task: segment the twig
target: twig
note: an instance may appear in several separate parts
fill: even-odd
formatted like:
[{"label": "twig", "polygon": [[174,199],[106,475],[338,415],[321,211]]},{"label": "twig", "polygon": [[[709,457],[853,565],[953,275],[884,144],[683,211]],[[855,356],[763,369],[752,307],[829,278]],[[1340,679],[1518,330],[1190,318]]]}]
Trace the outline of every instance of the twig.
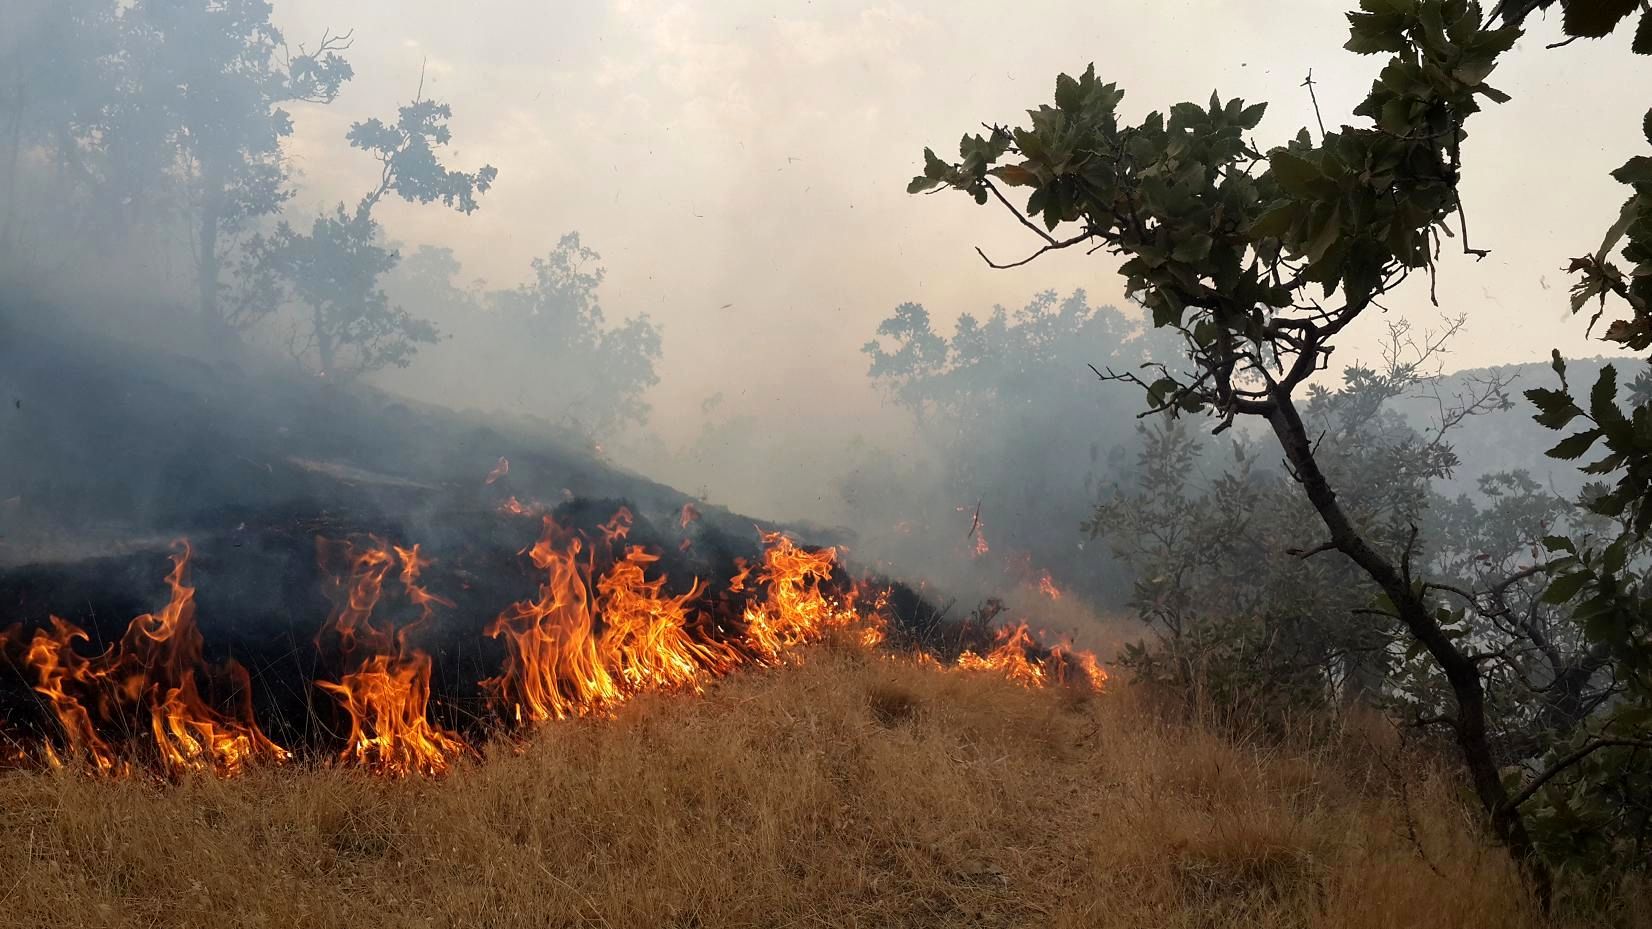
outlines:
[{"label": "twig", "polygon": [[1614,747],[1652,747],[1652,741],[1629,739],[1600,739],[1589,743],[1559,759],[1549,768],[1532,779],[1525,788],[1508,800],[1506,808],[1510,810],[1517,809],[1539,791],[1544,784],[1563,771],[1581,761],[1601,748]]},{"label": "twig", "polygon": [[1308,89],[1315,113],[1322,139],[1326,136],[1326,132],[1321,115],[1314,88],[1315,83],[1312,78],[1312,71],[1310,69],[1302,85]]}]

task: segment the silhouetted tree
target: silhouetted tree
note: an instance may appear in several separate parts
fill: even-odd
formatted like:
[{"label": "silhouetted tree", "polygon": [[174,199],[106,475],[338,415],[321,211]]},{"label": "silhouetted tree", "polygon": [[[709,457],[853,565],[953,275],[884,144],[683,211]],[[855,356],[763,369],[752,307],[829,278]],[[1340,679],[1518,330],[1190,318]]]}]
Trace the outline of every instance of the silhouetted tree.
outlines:
[{"label": "silhouetted tree", "polygon": [[350,377],[390,365],[406,366],[421,345],[437,341],[436,326],[389,302],[380,279],[397,265],[399,254],[380,243],[380,228],[373,216],[374,207],[389,193],[413,203],[439,202],[466,215],[478,208],[477,196],[488,191],[498,172],[490,165],[469,174],[442,165],[437,150],[450,142],[450,106],[422,99],[402,107],[394,124],[375,119],[354,124],[346,135],[351,147],[370,152],[382,166],[378,183],[351,208],[340,202],[333,211],[317,216],[308,232],[300,232],[283,220],[272,234],[255,236],[247,252],[245,303],[268,310],[290,300],[302,306],[288,342],[294,356],[313,364],[319,374],[330,377]]}]

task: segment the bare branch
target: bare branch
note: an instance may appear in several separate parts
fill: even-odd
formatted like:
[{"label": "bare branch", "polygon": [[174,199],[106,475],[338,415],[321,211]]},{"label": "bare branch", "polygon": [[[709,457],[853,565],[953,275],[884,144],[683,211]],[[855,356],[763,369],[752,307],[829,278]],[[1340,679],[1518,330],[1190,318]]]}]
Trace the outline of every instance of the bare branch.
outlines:
[{"label": "bare branch", "polygon": [[1631,747],[1652,748],[1652,741],[1631,739],[1597,739],[1560,758],[1546,770],[1535,776],[1520,792],[1509,798],[1507,809],[1517,809],[1531,798],[1551,779],[1601,749],[1611,747]]}]

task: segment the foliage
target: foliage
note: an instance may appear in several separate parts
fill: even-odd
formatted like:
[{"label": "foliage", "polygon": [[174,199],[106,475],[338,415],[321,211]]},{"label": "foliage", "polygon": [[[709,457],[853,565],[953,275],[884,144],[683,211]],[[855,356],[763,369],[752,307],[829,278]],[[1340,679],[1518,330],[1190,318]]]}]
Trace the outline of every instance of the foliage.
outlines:
[{"label": "foliage", "polygon": [[[1375,608],[1405,629],[1413,689],[1437,685],[1439,712],[1417,722],[1448,727],[1487,820],[1545,901],[1553,885],[1521,807],[1573,761],[1564,754],[1537,771],[1507,770],[1511,747],[1497,717],[1501,681],[1522,676],[1505,646],[1538,647],[1548,623],[1521,623],[1505,601],[1511,586],[1540,572],[1531,565],[1483,590],[1430,580],[1419,564],[1415,525],[1398,551],[1360,521],[1344,497],[1351,485],[1324,465],[1320,443],[1294,396],[1324,366],[1338,334],[1415,270],[1432,273],[1443,238],[1461,235],[1464,252],[1484,256],[1467,242],[1467,219],[1457,191],[1465,124],[1487,100],[1500,103],[1508,97],[1485,82],[1519,35],[1520,10],[1504,8],[1501,26],[1468,0],[1364,0],[1350,15],[1349,51],[1391,56],[1355,113],[1366,124],[1308,133],[1263,154],[1245,136],[1260,124],[1264,108],[1213,94],[1207,106],[1183,102],[1130,125],[1118,117],[1123,91],[1087,72],[1056,80],[1055,103],[1030,110],[1027,125],[964,136],[953,164],[926,150],[924,171],[908,188],[914,193],[948,186],[1006,209],[1043,242],[1031,257],[1081,244],[1121,256],[1128,291],[1151,311],[1154,324],[1180,336],[1183,357],[1108,376],[1143,388],[1150,409],[1170,415],[1209,412],[1225,430],[1242,414],[1266,419],[1330,538],[1310,551],[1336,551],[1349,560],[1382,592]],[[1612,279],[1600,256],[1579,266],[1598,293],[1608,289],[1635,305],[1640,278]],[[1568,26],[1575,34],[1603,34],[1621,17],[1605,23],[1579,1],[1567,4]],[[1602,435],[1629,441],[1639,423],[1602,407]],[[1562,676],[1582,668],[1581,686],[1589,692],[1604,670],[1585,657],[1561,658]],[[1024,212],[1003,193],[1014,186],[1030,189]],[[1630,482],[1652,481],[1652,467],[1638,472],[1626,456]],[[1639,162],[1630,161],[1618,179],[1637,184]],[[1554,744],[1572,733],[1562,725],[1538,743]],[[1630,563],[1622,549],[1603,569]],[[1616,233],[1640,228],[1632,217]],[[1564,451],[1583,453],[1582,438]],[[1612,333],[1628,338],[1634,324]],[[1544,852],[1558,846],[1544,835]]]},{"label": "foliage", "polygon": [[284,221],[270,235],[255,237],[245,278],[258,286],[247,295],[269,307],[290,299],[304,307],[289,334],[289,351],[297,358],[314,360],[319,374],[345,378],[387,366],[407,367],[419,346],[437,342],[437,327],[390,303],[379,279],[398,265],[398,254],[379,242],[379,227],[368,212],[350,212],[340,203],[332,213],[317,216],[308,232],[300,232]]},{"label": "foliage", "polygon": [[[1598,519],[1596,533],[1554,535],[1545,540],[1552,580],[1544,600],[1567,606],[1578,631],[1612,676],[1601,697],[1603,711],[1549,753],[1549,770],[1556,772],[1532,801],[1545,840],[1574,854],[1588,853],[1596,861],[1613,861],[1627,854],[1644,860],[1647,834],[1652,827],[1652,711],[1652,521],[1652,371],[1641,369],[1622,398],[1617,366],[1605,366],[1585,396],[1574,395],[1563,360],[1557,351],[1552,362],[1560,387],[1528,390],[1539,424],[1556,431],[1585,427],[1564,437],[1548,453],[1557,459],[1579,462],[1597,453],[1581,470],[1604,481],[1586,486],[1581,505]],[[1643,353],[1652,343],[1652,157],[1637,154],[1612,174],[1634,190],[1596,252],[1573,261],[1572,310],[1597,302],[1590,329],[1606,313],[1608,296],[1627,308],[1630,315],[1610,322],[1602,338]],[[1652,113],[1642,120],[1647,142],[1652,145]],[[1613,258],[1619,258],[1631,269],[1623,272]]]},{"label": "foliage", "polygon": [[[858,525],[902,525],[911,537],[933,548],[935,537],[969,549],[964,556],[997,562],[1021,582],[1033,571],[1048,571],[1059,584],[1095,597],[1107,594],[1111,579],[1077,543],[1083,541],[1073,516],[1096,501],[1112,450],[1130,439],[1130,417],[1096,409],[1087,390],[1091,363],[1136,364],[1148,356],[1150,341],[1135,323],[1113,307],[1092,305],[1081,289],[1062,299],[1052,290],[1039,293],[1018,310],[996,307],[983,319],[967,312],[958,317],[949,336],[937,331],[927,308],[915,303],[899,304],[863,347],[872,384],[910,416],[916,449],[906,458],[922,477],[914,480],[884,470],[864,470],[844,487],[847,497],[866,508]],[[931,487],[931,494],[888,494],[892,486]],[[991,542],[980,555],[972,547],[982,535]]]},{"label": "foliage", "polygon": [[399,254],[379,244],[380,230],[372,211],[387,193],[418,204],[438,201],[467,215],[478,207],[476,196],[488,190],[498,173],[488,165],[471,174],[453,170],[442,164],[437,150],[451,141],[449,106],[422,99],[401,107],[393,125],[374,119],[353,124],[346,136],[352,147],[371,153],[382,165],[378,182],[351,210],[340,202],[332,212],[318,216],[306,234],[283,220],[271,234],[253,236],[243,267],[242,304],[269,313],[290,302],[302,306],[289,335],[289,349],[295,357],[313,364],[320,375],[347,378],[392,365],[405,368],[421,345],[433,343],[439,338],[435,325],[390,303],[379,280],[399,263]]},{"label": "foliage", "polygon": [[354,72],[342,53],[349,48],[350,37],[324,34],[314,50],[292,51],[272,19],[268,0],[74,0],[25,18],[32,32],[19,43],[18,85],[9,107],[12,127],[9,184],[16,185],[21,153],[32,145],[56,161],[86,205],[85,223],[105,234],[124,228],[164,230],[180,223],[191,244],[202,325],[219,334],[254,322],[220,306],[220,268],[237,244],[261,219],[278,213],[290,197],[283,144],[294,128],[286,103],[331,103]]},{"label": "foliage", "polygon": [[387,289],[395,300],[453,335],[421,351],[419,366],[407,376],[389,378],[397,390],[439,403],[461,394],[484,406],[526,413],[589,438],[646,419],[649,409],[642,395],[659,380],[655,368],[662,351],[661,329],[646,315],[611,321],[601,304],[600,291],[606,276],[599,254],[573,232],[563,235],[552,250],[532,261],[530,281],[512,288],[488,289],[482,280],[460,285],[461,266],[450,250],[425,246],[416,251],[387,279]]}]

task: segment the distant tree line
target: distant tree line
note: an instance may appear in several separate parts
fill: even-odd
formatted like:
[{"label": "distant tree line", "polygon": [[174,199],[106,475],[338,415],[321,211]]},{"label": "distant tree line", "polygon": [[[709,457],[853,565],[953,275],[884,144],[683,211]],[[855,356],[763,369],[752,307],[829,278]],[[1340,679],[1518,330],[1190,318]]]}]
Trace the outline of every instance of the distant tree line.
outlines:
[{"label": "distant tree line", "polygon": [[[473,213],[499,176],[492,165],[464,171],[446,164],[451,108],[418,92],[390,118],[353,121],[343,141],[377,163],[376,178],[358,197],[309,216],[293,216],[294,180],[287,147],[302,108],[334,105],[356,73],[348,57],[355,35],[330,32],[295,46],[276,24],[269,0],[19,0],[1,13],[0,62],[0,271],[15,279],[32,275],[64,278],[80,264],[120,252],[139,252],[142,264],[166,263],[173,253],[187,255],[188,294],[201,342],[224,347],[254,336],[278,345],[315,373],[338,381],[402,366],[444,338],[427,299],[416,313],[388,296],[387,285],[401,266],[401,253],[386,240],[375,210],[388,197]],[[457,332],[477,322],[494,333],[494,344],[520,347],[512,362],[539,370],[570,360],[579,370],[607,372],[591,386],[592,424],[641,417],[641,391],[653,383],[660,336],[648,319],[632,319],[609,332],[593,296],[602,274],[574,276],[569,264],[595,261],[574,236],[534,263],[534,283],[497,294],[473,313],[439,312]]]}]

